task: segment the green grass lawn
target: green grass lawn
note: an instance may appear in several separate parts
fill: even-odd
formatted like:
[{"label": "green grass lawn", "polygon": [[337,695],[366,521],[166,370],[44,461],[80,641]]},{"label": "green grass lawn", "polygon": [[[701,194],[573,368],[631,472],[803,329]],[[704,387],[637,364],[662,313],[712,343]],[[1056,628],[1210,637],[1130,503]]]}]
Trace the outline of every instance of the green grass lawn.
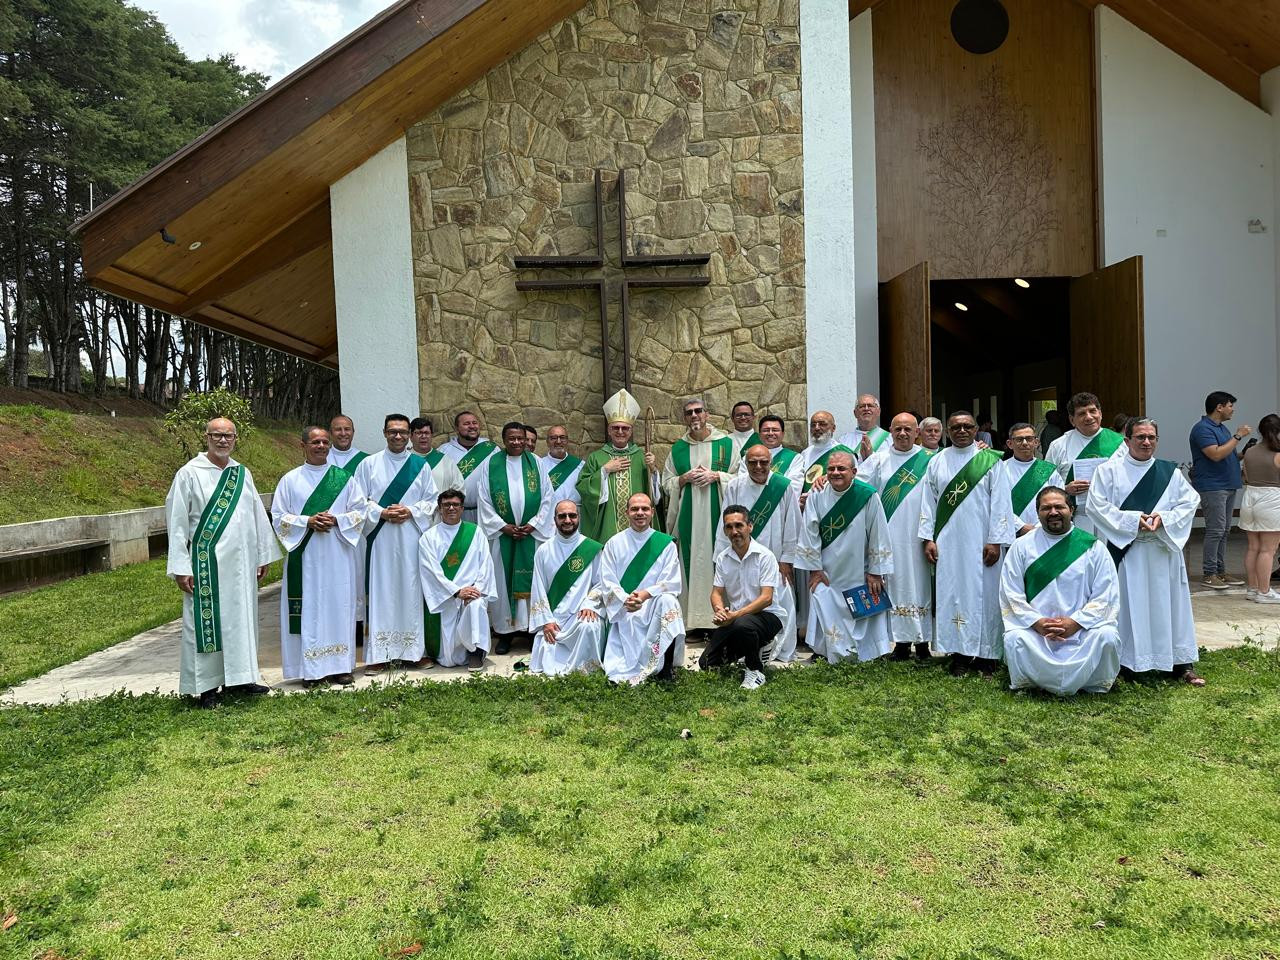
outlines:
[{"label": "green grass lawn", "polygon": [[231,703],[216,712],[191,711],[175,698],[145,697],[0,712],[0,907],[17,919],[0,937],[0,958],[371,958],[392,956],[554,958],[1166,958],[1275,958],[1280,938],[1280,661],[1254,649],[1208,655],[1203,665],[1210,687],[1123,683],[1112,695],[1064,700],[1012,695],[987,680],[950,678],[939,668],[887,663],[782,671],[754,695],[738,690],[736,678],[685,673],[672,688],[611,689],[599,678],[494,680],[311,694]]}]

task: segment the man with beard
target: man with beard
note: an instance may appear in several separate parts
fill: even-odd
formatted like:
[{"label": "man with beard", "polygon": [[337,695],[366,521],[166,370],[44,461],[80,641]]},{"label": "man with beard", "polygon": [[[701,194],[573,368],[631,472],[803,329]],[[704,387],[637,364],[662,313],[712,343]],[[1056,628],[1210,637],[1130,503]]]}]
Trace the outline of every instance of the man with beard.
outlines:
[{"label": "man with beard", "polygon": [[653,502],[657,502],[658,490],[655,458],[632,441],[634,424],[641,411],[639,405],[627,390],[621,388],[603,406],[609,438],[603,446],[589,455],[582,467],[576,484],[582,507],[582,532],[589,538],[604,544],[615,534],[628,528],[627,504],[634,493],[647,493]]},{"label": "man with beard", "polygon": [[463,479],[465,496],[464,519],[474,523],[477,518],[476,492],[481,474],[480,467],[488,457],[498,452],[499,447],[488,439],[480,439],[481,423],[479,417],[471,411],[464,411],[456,415],[454,422],[454,436],[441,445],[440,453],[454,461]]},{"label": "man with beard", "polygon": [[537,674],[562,675],[574,672],[589,672],[599,667],[603,643],[603,596],[600,586],[600,544],[583,536],[579,531],[579,506],[574,500],[562,499],[555,503],[554,514],[556,534],[538,547],[535,555],[529,624],[535,633],[529,671]]},{"label": "man with beard", "polygon": [[1118,633],[1119,597],[1115,567],[1102,541],[1072,525],[1072,513],[1065,490],[1051,485],[1039,491],[1035,499],[1039,526],[1012,544],[1001,571],[1001,606],[1005,630],[1004,651],[1012,689],[1038,687],[1063,697],[1082,691],[1100,693],[1110,690],[1120,666]]}]

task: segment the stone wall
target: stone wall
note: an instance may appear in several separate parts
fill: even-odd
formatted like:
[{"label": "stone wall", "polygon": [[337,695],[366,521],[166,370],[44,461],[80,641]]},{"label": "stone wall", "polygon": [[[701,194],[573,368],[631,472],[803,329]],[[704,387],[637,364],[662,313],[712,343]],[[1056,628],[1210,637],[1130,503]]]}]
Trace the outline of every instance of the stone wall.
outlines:
[{"label": "stone wall", "polygon": [[[574,442],[590,448],[603,437],[600,335],[596,294],[583,291],[519,293],[513,255],[580,254],[594,249],[594,170],[605,170],[605,276],[610,279],[609,318],[615,352],[620,345],[616,170],[626,170],[632,253],[712,253],[707,288],[633,291],[631,303],[632,380],[640,404],[654,407],[664,443],[681,434],[679,399],[694,394],[705,396],[716,423],[727,427],[730,404],[742,398],[789,420],[788,440],[799,443],[805,434],[804,270],[798,0],[594,0],[411,128],[407,136],[423,411],[447,419],[464,406],[478,410],[492,432],[508,419],[525,419],[541,427],[564,422]],[[696,274],[699,268],[669,268],[672,274]]]}]

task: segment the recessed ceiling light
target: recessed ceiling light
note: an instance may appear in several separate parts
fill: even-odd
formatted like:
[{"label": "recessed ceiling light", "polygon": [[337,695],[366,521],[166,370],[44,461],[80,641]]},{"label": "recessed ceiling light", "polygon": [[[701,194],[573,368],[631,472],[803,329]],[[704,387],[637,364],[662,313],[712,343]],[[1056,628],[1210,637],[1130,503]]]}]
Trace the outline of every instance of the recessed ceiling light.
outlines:
[{"label": "recessed ceiling light", "polygon": [[954,306],[959,310],[963,312],[967,312],[969,310],[968,306],[961,302],[955,302]]},{"label": "recessed ceiling light", "polygon": [[1025,289],[1030,287],[1030,283],[1026,279],[1020,278],[1015,278],[1014,282],[1018,286]]},{"label": "recessed ceiling light", "polygon": [[300,302],[299,307],[301,309],[305,308],[309,306],[309,301],[304,301]]},{"label": "recessed ceiling light", "polygon": [[195,251],[199,249],[202,245],[202,241],[194,241],[188,246],[189,251]]}]

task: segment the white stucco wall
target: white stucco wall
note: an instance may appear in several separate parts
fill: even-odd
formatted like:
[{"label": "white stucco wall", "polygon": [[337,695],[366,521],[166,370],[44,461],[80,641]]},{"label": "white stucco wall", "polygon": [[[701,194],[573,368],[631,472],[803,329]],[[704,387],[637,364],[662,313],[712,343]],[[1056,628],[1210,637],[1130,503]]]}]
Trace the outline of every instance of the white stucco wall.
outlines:
[{"label": "white stucco wall", "polygon": [[[1110,264],[1140,253],[1144,258],[1147,413],[1162,422],[1162,455],[1184,462],[1190,457],[1186,434],[1203,412],[1204,395],[1218,388],[1238,395],[1237,422],[1253,422],[1274,408],[1277,396],[1275,197],[1273,123],[1266,114],[1102,5],[1095,13],[1099,146],[1099,182],[1102,231],[1102,263]],[[1248,222],[1256,217],[1266,224],[1266,233],[1248,233]]]},{"label": "white stucco wall", "polygon": [[872,32],[872,10],[866,10],[849,23],[852,109],[853,224],[855,237],[863,241],[855,243],[854,254],[857,355],[857,374],[859,391],[879,394],[880,386],[878,295],[878,267],[874,87]]},{"label": "white stucco wall", "polygon": [[847,0],[805,0],[800,5],[800,30],[803,115],[804,197],[807,397],[809,410],[828,409],[840,420],[851,420],[857,389],[858,354],[854,296],[854,261],[855,239],[853,179],[849,155],[852,139],[848,15]]},{"label": "white stucco wall", "polygon": [[356,446],[372,453],[384,447],[381,431],[384,416],[393,411],[416,417],[419,407],[418,351],[414,300],[406,140],[402,137],[331,186],[331,210],[339,365],[343,412],[352,417],[356,428]]},{"label": "white stucco wall", "polygon": [[[1280,228],[1280,66],[1263,75],[1261,85],[1263,106],[1270,113],[1270,125],[1272,133],[1273,183],[1275,198],[1274,212],[1269,228],[1273,233]],[[1277,336],[1276,367],[1280,370],[1280,243],[1276,243],[1273,235],[1273,242],[1276,248],[1276,258]],[[1274,411],[1280,411],[1280,382],[1278,382]]]}]

